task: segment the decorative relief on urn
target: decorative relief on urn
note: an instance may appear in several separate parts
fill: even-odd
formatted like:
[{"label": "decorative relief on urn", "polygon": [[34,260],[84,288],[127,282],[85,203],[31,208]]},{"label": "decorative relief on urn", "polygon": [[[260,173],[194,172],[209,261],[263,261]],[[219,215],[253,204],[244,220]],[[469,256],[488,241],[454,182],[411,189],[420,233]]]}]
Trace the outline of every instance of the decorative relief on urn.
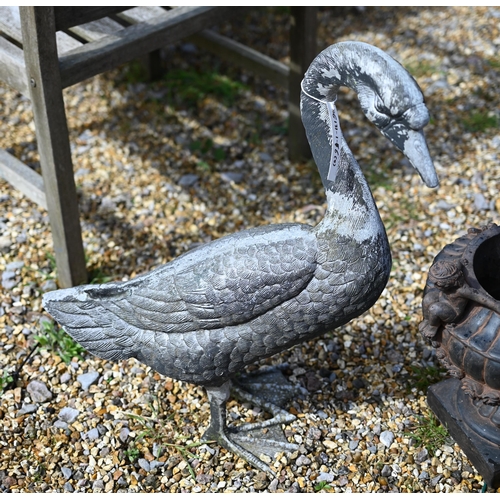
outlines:
[{"label": "decorative relief on urn", "polygon": [[491,224],[480,229],[470,229],[468,233],[446,246],[436,257],[429,271],[422,304],[424,318],[419,327],[423,337],[435,347],[437,357],[453,378],[438,383],[429,388],[428,397],[429,405],[478,470],[487,484],[494,487],[500,484],[500,226]]}]

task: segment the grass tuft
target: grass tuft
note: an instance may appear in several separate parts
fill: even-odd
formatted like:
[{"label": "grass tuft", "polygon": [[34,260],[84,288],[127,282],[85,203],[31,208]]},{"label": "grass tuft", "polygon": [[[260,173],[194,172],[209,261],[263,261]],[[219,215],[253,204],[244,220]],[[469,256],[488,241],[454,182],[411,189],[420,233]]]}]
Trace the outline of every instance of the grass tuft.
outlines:
[{"label": "grass tuft", "polygon": [[34,337],[39,344],[41,348],[51,351],[60,356],[63,361],[68,364],[72,361],[73,357],[83,359],[84,348],[70,337],[62,328],[57,328],[51,321],[45,321],[41,323],[41,329],[40,334]]},{"label": "grass tuft", "polygon": [[447,430],[439,421],[433,413],[429,411],[426,416],[417,416],[417,422],[411,432],[404,433],[414,440],[415,446],[420,446],[426,448],[428,452],[431,456],[434,456],[435,452],[444,445],[449,435]]}]

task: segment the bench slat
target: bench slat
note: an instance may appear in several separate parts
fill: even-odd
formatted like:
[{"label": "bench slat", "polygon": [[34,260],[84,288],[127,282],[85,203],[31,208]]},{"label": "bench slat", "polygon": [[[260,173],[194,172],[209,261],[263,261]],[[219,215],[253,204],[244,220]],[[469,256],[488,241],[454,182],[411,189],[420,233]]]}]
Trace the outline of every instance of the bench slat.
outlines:
[{"label": "bench slat", "polygon": [[157,17],[157,16],[161,16],[167,11],[161,7],[157,6],[147,6],[143,7],[135,7],[119,13],[117,16],[131,24],[135,24],[139,22],[146,22]]},{"label": "bench slat", "polygon": [[30,168],[6,151],[0,148],[0,176],[6,180],[14,187],[40,206],[47,210],[47,203],[42,176]]},{"label": "bench slat", "polygon": [[0,80],[5,82],[10,86],[22,93],[26,97],[30,98],[23,51],[13,44],[4,38],[0,36]]},{"label": "bench slat", "polygon": [[[19,7],[15,6],[0,6],[0,31],[3,31],[7,35],[22,45],[22,39],[21,24],[19,12]],[[71,50],[74,50],[82,45],[80,42],[63,32],[57,32],[56,37],[58,53],[60,55]]]},{"label": "bench slat", "polygon": [[93,42],[99,40],[104,37],[123,29],[123,26],[109,18],[102,18],[104,19],[97,20],[70,28],[70,31],[88,42]]},{"label": "bench slat", "polygon": [[54,7],[54,11],[56,30],[65,30],[75,26],[97,20],[111,15],[129,8],[130,7],[83,7],[79,6],[75,7]]},{"label": "bench slat", "polygon": [[116,34],[109,35],[97,41],[86,44],[64,55],[60,59],[61,76],[63,87],[67,87],[81,81],[106,71],[140,56],[158,49],[203,29],[209,24],[217,22],[222,16],[229,13],[230,7],[180,7],[164,12],[161,16],[157,16],[146,23],[142,22],[128,27]]},{"label": "bench slat", "polygon": [[286,88],[288,84],[288,79],[290,71],[288,65],[284,64],[253,49],[210,30],[204,30],[189,37],[190,41],[228,61],[235,63],[256,74],[268,79],[276,84]]}]

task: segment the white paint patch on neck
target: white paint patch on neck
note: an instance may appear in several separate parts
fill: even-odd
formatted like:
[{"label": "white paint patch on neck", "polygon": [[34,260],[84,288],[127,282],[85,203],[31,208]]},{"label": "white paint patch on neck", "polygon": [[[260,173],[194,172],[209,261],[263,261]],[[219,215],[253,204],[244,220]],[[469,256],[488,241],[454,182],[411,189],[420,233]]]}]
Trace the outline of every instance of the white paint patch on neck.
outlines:
[{"label": "white paint patch on neck", "polygon": [[326,193],[328,206],[326,215],[322,222],[326,227],[333,228],[338,235],[352,238],[361,243],[375,238],[383,230],[383,226],[375,206],[372,210],[364,205],[360,205],[358,201],[352,196],[347,196],[340,193],[327,190]]}]

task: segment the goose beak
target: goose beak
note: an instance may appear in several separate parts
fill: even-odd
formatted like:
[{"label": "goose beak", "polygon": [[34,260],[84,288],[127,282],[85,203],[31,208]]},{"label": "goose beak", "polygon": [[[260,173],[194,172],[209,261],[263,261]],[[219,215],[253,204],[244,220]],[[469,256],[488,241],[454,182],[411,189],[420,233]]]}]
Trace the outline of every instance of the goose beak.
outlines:
[{"label": "goose beak", "polygon": [[426,185],[431,188],[437,187],[439,182],[435,168],[427,146],[423,131],[410,129],[402,124],[396,122],[382,130],[383,135],[387,137],[408,159],[412,165],[417,171]]}]

